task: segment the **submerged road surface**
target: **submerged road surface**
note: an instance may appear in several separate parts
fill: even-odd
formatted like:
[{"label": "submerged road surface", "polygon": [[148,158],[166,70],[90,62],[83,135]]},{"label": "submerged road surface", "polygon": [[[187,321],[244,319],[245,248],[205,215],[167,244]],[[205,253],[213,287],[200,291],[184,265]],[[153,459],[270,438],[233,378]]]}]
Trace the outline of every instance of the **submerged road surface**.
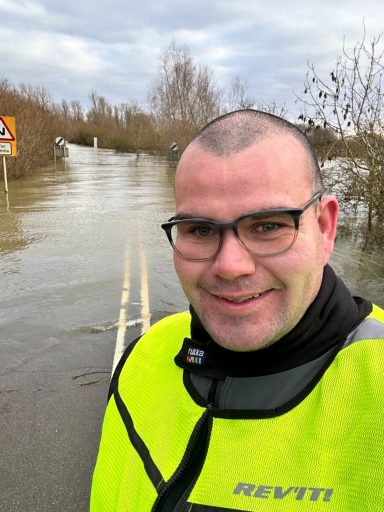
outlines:
[{"label": "submerged road surface", "polygon": [[170,216],[173,210],[172,184],[174,168],[163,159],[148,156],[120,155],[112,151],[70,146],[66,164],[44,170],[30,178],[9,184],[9,206],[0,195],[0,510],[38,512],[52,511],[79,512],[88,510],[90,480],[96,456],[102,420],[114,358],[118,358],[126,343],[147,327],[150,321],[186,307],[186,303],[176,282],[172,268],[170,251],[159,224]]}]

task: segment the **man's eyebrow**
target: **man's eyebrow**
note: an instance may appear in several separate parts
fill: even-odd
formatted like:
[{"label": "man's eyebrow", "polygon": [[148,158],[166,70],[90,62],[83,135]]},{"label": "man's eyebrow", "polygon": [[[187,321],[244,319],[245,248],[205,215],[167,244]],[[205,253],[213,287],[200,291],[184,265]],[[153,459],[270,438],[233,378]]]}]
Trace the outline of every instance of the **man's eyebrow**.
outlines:
[{"label": "man's eyebrow", "polygon": [[214,219],[199,215],[190,214],[190,213],[179,212],[172,217],[173,220],[181,220],[196,219],[200,219],[210,221],[215,221]]},{"label": "man's eyebrow", "polygon": [[[263,209],[252,210],[245,212],[237,217],[238,218],[256,213],[265,213],[282,210],[288,210],[297,209],[291,206],[281,205],[278,206],[270,204],[272,205],[265,206]],[[173,220],[177,220],[200,219],[205,220],[213,222],[221,222],[221,220],[216,218],[206,217],[201,215],[184,212],[179,212],[172,217]]]}]

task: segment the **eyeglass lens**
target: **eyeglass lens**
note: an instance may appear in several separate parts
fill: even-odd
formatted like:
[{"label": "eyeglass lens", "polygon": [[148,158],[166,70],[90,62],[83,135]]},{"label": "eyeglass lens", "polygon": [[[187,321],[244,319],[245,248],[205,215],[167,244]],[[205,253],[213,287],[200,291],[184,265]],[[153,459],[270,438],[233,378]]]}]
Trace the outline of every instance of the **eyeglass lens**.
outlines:
[{"label": "eyeglass lens", "polygon": [[[237,235],[241,244],[251,252],[260,255],[269,255],[283,252],[291,246],[295,239],[296,234],[295,223],[292,215],[285,213],[281,213],[264,217],[248,215],[237,223]],[[173,226],[171,231],[172,241],[175,248],[181,256],[192,259],[207,259],[213,257],[219,249],[221,241],[220,229],[213,223],[205,221],[184,220]]]}]

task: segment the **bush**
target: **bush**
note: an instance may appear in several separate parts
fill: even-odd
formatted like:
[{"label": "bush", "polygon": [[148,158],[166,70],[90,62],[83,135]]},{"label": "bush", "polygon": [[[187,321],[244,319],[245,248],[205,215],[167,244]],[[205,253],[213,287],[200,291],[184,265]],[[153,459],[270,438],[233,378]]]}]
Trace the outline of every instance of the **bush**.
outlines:
[{"label": "bush", "polygon": [[13,87],[6,79],[0,79],[0,114],[6,116],[12,116],[16,118],[17,149],[17,157],[7,159],[8,178],[17,178],[28,175],[35,169],[45,165],[53,158],[53,146],[55,137],[59,135],[63,136],[61,123],[52,106],[49,95],[44,89],[23,85],[18,88]]}]

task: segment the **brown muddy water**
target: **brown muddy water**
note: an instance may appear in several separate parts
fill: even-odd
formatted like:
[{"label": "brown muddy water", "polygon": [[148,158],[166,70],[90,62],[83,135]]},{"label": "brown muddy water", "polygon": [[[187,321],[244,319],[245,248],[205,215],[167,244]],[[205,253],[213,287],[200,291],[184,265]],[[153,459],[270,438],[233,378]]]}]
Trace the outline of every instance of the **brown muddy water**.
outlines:
[{"label": "brown muddy water", "polygon": [[[13,511],[27,510],[45,512],[56,510],[75,512],[88,509],[88,496],[112,365],[116,358],[115,345],[138,336],[150,321],[188,307],[173,270],[171,250],[159,225],[173,214],[173,180],[175,167],[163,158],[146,155],[121,154],[111,151],[70,145],[67,162],[43,169],[27,179],[9,183],[9,198],[0,190],[0,501],[2,510]],[[351,239],[338,237],[332,265],[352,288],[384,306],[384,259],[382,251],[362,252]],[[128,325],[127,334],[119,328]]]},{"label": "brown muddy water", "polygon": [[[100,332],[115,331],[117,326],[124,273],[129,273],[130,289],[126,321],[140,320],[143,305],[141,295],[142,257],[144,253],[147,268],[149,312],[156,317],[185,308],[186,302],[180,289],[172,267],[171,251],[159,225],[173,213],[173,186],[174,166],[164,158],[147,155],[120,154],[113,151],[69,145],[70,156],[64,165],[62,161],[55,167],[47,168],[27,179],[9,183],[9,206],[4,193],[0,195],[0,327],[3,333],[13,328],[19,329],[21,318],[31,337],[41,337],[50,327],[64,329],[76,335],[78,329]],[[384,306],[384,254],[377,249],[370,253],[361,252],[349,238],[338,237],[331,264],[353,289]]]}]

